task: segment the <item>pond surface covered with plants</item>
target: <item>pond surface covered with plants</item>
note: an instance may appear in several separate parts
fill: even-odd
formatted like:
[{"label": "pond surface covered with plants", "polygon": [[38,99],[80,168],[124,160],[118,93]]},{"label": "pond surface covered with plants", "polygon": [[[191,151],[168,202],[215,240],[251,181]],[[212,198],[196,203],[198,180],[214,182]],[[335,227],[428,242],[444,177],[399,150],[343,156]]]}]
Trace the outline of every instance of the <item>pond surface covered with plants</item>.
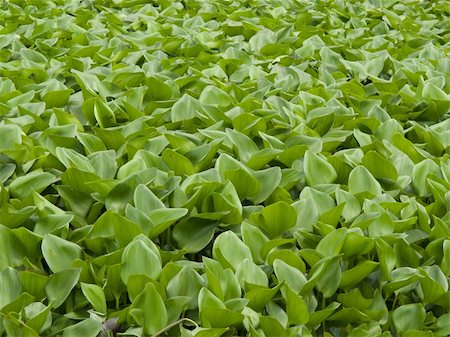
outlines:
[{"label": "pond surface covered with plants", "polygon": [[336,1],[314,0],[153,0],[8,0],[0,3],[0,336],[20,337],[59,336],[301,337],[377,336],[426,337],[450,335],[450,56],[449,2],[444,1],[394,0]]}]

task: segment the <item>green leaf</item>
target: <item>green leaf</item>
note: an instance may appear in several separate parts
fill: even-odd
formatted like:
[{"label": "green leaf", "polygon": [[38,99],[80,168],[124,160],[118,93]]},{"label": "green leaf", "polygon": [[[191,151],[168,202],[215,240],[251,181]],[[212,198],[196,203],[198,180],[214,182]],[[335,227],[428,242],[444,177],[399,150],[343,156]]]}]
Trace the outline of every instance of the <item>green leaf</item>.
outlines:
[{"label": "green leaf", "polygon": [[265,243],[267,243],[269,240],[264,234],[261,230],[256,227],[245,221],[241,225],[241,229],[242,239],[245,244],[250,248],[254,262],[261,263],[263,262],[263,258],[261,254],[262,249]]},{"label": "green leaf", "polygon": [[445,296],[445,294],[448,290],[449,286],[444,273],[436,264],[431,266],[424,266],[421,272],[424,277],[420,281],[423,292],[424,298],[424,303],[436,303]]},{"label": "green leaf", "polygon": [[9,267],[4,269],[0,273],[0,310],[19,296],[22,290],[18,271]]},{"label": "green leaf", "polygon": [[[118,247],[124,247],[130,243],[137,236],[143,232],[139,225],[135,224],[124,217],[116,213],[109,211],[104,212],[95,222],[85,241],[89,246],[90,249],[95,249],[95,244],[99,242],[95,240],[101,240],[101,244],[107,238],[111,238],[116,242]],[[104,247],[100,247],[99,250],[102,251]]]},{"label": "green leaf", "polygon": [[195,173],[195,169],[193,163],[187,158],[181,154],[171,149],[165,149],[162,154],[162,158],[169,168],[174,171],[176,175],[180,176],[191,175]]},{"label": "green leaf", "polygon": [[20,145],[22,142],[22,134],[21,130],[19,126],[14,124],[9,124],[7,125],[0,125],[0,151],[10,150],[14,150],[16,146],[16,145]]},{"label": "green leaf", "polygon": [[106,128],[112,126],[116,124],[116,118],[114,113],[110,107],[102,100],[100,99],[96,99],[94,105],[93,110],[93,114],[100,128]]},{"label": "green leaf", "polygon": [[164,209],[165,207],[164,203],[144,184],[141,184],[136,187],[134,194],[134,204],[136,208],[142,211],[147,214],[151,211],[158,209]]},{"label": "green leaf", "polygon": [[100,138],[92,134],[79,132],[78,134],[77,132],[77,137],[80,142],[84,147],[86,151],[87,154],[94,153],[98,151],[106,151],[106,147],[105,145]]},{"label": "green leaf", "polygon": [[209,329],[198,328],[198,329],[194,336],[197,337],[219,337],[225,334],[229,329],[227,328],[207,328]]},{"label": "green leaf", "polygon": [[450,240],[444,240],[443,245],[443,257],[441,263],[441,268],[442,270],[445,274],[449,274],[450,272]]},{"label": "green leaf", "polygon": [[378,263],[373,261],[369,261],[365,260],[367,261],[363,261],[351,269],[344,271],[342,274],[340,285],[341,288],[351,288],[360,282],[370,273],[378,266]]},{"label": "green leaf", "polygon": [[307,150],[305,154],[304,163],[304,170],[306,177],[306,183],[310,186],[321,184],[329,184],[333,183],[337,179],[337,175],[335,170],[331,164],[327,162],[327,160],[321,156],[309,150]]},{"label": "green leaf", "polygon": [[144,274],[133,274],[128,277],[126,287],[128,294],[128,296],[131,302],[134,302],[136,298],[144,289],[147,283],[152,282],[151,278]]},{"label": "green leaf", "polygon": [[3,164],[0,168],[0,181],[4,184],[9,177],[13,174],[17,166],[11,163],[7,163],[9,164]]},{"label": "green leaf", "polygon": [[220,264],[220,263],[212,259],[206,258],[208,257],[203,257],[202,260],[205,266],[205,270],[208,281],[208,288],[219,298],[224,301],[231,299],[239,298],[241,295],[241,289],[238,281],[235,275],[231,269],[224,269]]},{"label": "green leaf", "polygon": [[254,170],[258,170],[264,167],[274,159],[281,151],[277,149],[273,149],[267,148],[258,151],[247,161],[246,165],[250,168]]},{"label": "green leaf", "polygon": [[116,176],[117,166],[115,155],[115,152],[111,150],[107,151],[104,151],[89,155],[89,159],[91,164],[95,172],[100,178],[105,179],[112,179]]},{"label": "green leaf", "polygon": [[97,76],[86,72],[81,72],[73,68],[71,71],[82,91],[83,95],[85,99],[91,98],[95,96],[99,93],[101,97],[107,97],[107,92],[104,86]]},{"label": "green leaf", "polygon": [[261,212],[261,218],[260,225],[271,237],[275,237],[280,235],[296,225],[297,219],[297,213],[295,209],[290,205],[283,201],[279,201],[264,208]]},{"label": "green leaf", "polygon": [[123,252],[121,261],[122,265],[121,276],[122,281],[126,284],[130,275],[137,274],[143,274],[148,276],[154,280],[158,279],[162,270],[162,263],[159,251],[156,245],[149,239],[143,235],[138,235],[128,244]]},{"label": "green leaf", "polygon": [[397,182],[398,174],[396,169],[393,164],[378,153],[374,151],[368,151],[362,159],[362,163],[370,172],[376,179],[389,179]]},{"label": "green leaf", "polygon": [[74,90],[70,89],[65,89],[67,90],[62,90],[48,91],[42,98],[42,99],[46,104],[47,108],[62,107],[66,105],[69,101],[70,97]]},{"label": "green leaf", "polygon": [[62,271],[57,272],[51,275],[45,287],[45,292],[50,304],[53,308],[57,308],[63,304],[66,300],[69,295],[78,282],[81,273],[81,269],[66,269]]},{"label": "green leaf", "polygon": [[203,315],[208,323],[212,328],[227,328],[233,325],[237,325],[241,323],[244,319],[244,315],[228,309],[224,308],[218,308],[208,307],[203,310]]},{"label": "green leaf", "polygon": [[333,296],[336,292],[339,287],[342,278],[342,274],[341,267],[339,259],[332,259],[323,273],[322,272],[318,278],[318,281],[316,286],[317,290],[321,292],[324,298],[329,298]]},{"label": "green leaf", "polygon": [[394,269],[391,273],[391,280],[389,283],[385,284],[384,289],[387,294],[391,294],[397,291],[401,292],[410,291],[411,289],[415,289],[417,285],[417,281],[423,278],[419,270],[409,267],[401,267]]},{"label": "green leaf", "polygon": [[124,179],[110,190],[106,197],[105,204],[106,208],[111,210],[118,211],[122,211],[126,206],[134,197],[134,190],[138,185],[143,184],[148,184],[155,179],[155,168],[150,168],[139,171]]},{"label": "green leaf", "polygon": [[2,310],[1,311],[2,314],[7,313],[15,312],[19,312],[25,307],[30,304],[35,300],[34,297],[29,294],[25,293],[22,293],[14,300],[8,304],[4,306]]},{"label": "green leaf", "polygon": [[290,324],[306,324],[309,319],[309,313],[307,305],[305,301],[297,293],[292,290],[287,286],[286,289],[286,305],[288,318]]},{"label": "green leaf", "polygon": [[438,176],[441,175],[439,166],[435,162],[430,159],[426,159],[415,165],[412,174],[413,184],[414,188],[417,192],[420,197],[423,197],[431,195],[431,191],[429,189],[427,185],[427,178],[430,174],[434,174]]},{"label": "green leaf", "polygon": [[297,219],[296,228],[300,228],[304,230],[311,231],[313,230],[313,225],[317,224],[319,216],[318,211],[319,211],[316,205],[320,202],[319,198],[305,198],[307,199],[302,199],[295,202],[291,205],[296,209],[298,216],[297,214]]},{"label": "green leaf", "polygon": [[273,263],[273,268],[279,284],[284,283],[293,291],[298,294],[306,283],[307,281],[306,277],[298,269],[291,266],[282,260],[276,259]]},{"label": "green leaf", "polygon": [[256,311],[261,311],[272,299],[278,292],[284,284],[283,282],[272,288],[259,287],[251,290],[246,293],[244,297],[250,300],[248,306]]},{"label": "green leaf", "polygon": [[347,234],[347,228],[340,228],[326,235],[319,243],[316,248],[317,252],[324,256],[334,256],[339,254],[344,245]]},{"label": "green leaf", "polygon": [[220,220],[232,224],[239,224],[242,220],[242,204],[241,204],[235,188],[231,183],[232,182],[227,181],[222,188],[217,191],[212,193],[212,197],[213,205],[215,210],[221,212],[230,212]]},{"label": "green leaf", "polygon": [[198,309],[198,296],[201,289],[204,285],[204,281],[200,275],[196,271],[188,267],[184,267],[176,276],[172,278],[167,286],[166,290],[169,297],[180,296],[187,296],[192,300],[187,304],[186,309]]},{"label": "green leaf", "polygon": [[37,299],[41,299],[45,297],[45,293],[44,289],[46,284],[48,280],[48,276],[42,275],[28,271],[21,271],[20,276],[22,287],[22,291],[28,293],[32,295]]},{"label": "green leaf", "polygon": [[381,186],[379,182],[374,178],[368,169],[363,166],[358,166],[352,170],[349,176],[348,181],[349,191],[354,194],[359,193],[368,192],[376,196],[381,195],[383,191]]},{"label": "green leaf", "polygon": [[363,312],[355,308],[343,308],[331,316],[329,318],[330,321],[336,321],[348,323],[355,322],[353,323],[369,322],[370,320],[369,316],[368,316]]},{"label": "green leaf", "polygon": [[180,248],[189,252],[195,253],[200,251],[207,246],[212,239],[214,235],[216,228],[216,224],[211,222],[199,219],[191,218],[176,224],[173,230],[174,239],[178,242]]},{"label": "green leaf", "polygon": [[17,336],[24,335],[32,337],[37,337],[39,336],[35,331],[19,320],[19,319],[12,316],[9,316],[4,318],[2,324],[2,329],[4,332],[5,330],[7,335],[13,336]]},{"label": "green leaf", "polygon": [[250,249],[240,240],[236,234],[231,231],[226,231],[219,235],[215,240],[213,246],[213,258],[221,263],[224,268],[230,268],[234,270],[238,266],[240,262],[248,258],[252,262],[252,257]]},{"label": "green leaf", "polygon": [[76,259],[82,259],[83,253],[82,248],[76,244],[72,242],[63,239],[52,234],[46,234],[42,241],[42,253],[44,257],[46,262],[54,273],[67,269],[72,267],[72,262]]},{"label": "green leaf", "polygon": [[435,85],[434,84],[427,81],[424,85],[422,91],[422,96],[427,99],[434,100],[448,101],[449,99],[449,95],[445,93],[445,92]]},{"label": "green leaf", "polygon": [[41,333],[46,330],[50,327],[52,323],[51,306],[46,306],[39,302],[34,302],[25,307],[25,312],[28,319],[26,323],[29,327],[38,333]]},{"label": "green leaf", "polygon": [[390,280],[390,275],[396,264],[396,258],[395,253],[393,249],[387,242],[380,238],[376,238],[376,241],[375,241],[378,259],[380,263],[380,269],[383,280]]},{"label": "green leaf", "polygon": [[116,71],[111,75],[113,75],[110,81],[122,89],[130,88],[139,86],[145,79],[145,74],[141,71],[132,71],[135,70],[131,67],[128,68],[126,67],[119,70],[120,71]]},{"label": "green leaf", "polygon": [[259,150],[257,146],[252,139],[245,135],[241,133],[231,129],[227,129],[226,131],[229,139],[234,146],[236,152],[239,158],[242,162],[246,162],[250,160]]},{"label": "green leaf", "polygon": [[57,178],[52,174],[47,172],[43,172],[39,170],[35,170],[23,176],[21,176],[13,180],[9,186],[9,191],[11,195],[19,199],[23,199],[29,195],[33,191],[40,193],[45,190],[48,186],[57,181]]},{"label": "green leaf", "polygon": [[437,319],[437,321],[436,325],[437,329],[435,332],[436,334],[440,336],[444,336],[450,332],[450,326],[449,322],[450,314],[444,314]]},{"label": "green leaf", "polygon": [[227,93],[220,89],[215,86],[210,85],[205,87],[200,95],[199,100],[200,104],[208,104],[215,105],[221,107],[226,107],[232,104],[232,102],[233,102],[231,98]]},{"label": "green leaf", "polygon": [[233,170],[229,170],[225,171],[224,178],[230,181],[235,187],[241,201],[242,200],[249,199],[254,196],[258,194],[261,189],[261,183],[254,177],[250,173],[243,169],[237,169]]},{"label": "green leaf", "polygon": [[266,336],[271,336],[288,337],[289,335],[285,327],[282,326],[278,320],[270,316],[261,316],[260,319],[260,325]]},{"label": "green leaf", "polygon": [[402,334],[407,331],[414,330],[422,330],[423,326],[426,316],[426,312],[423,306],[419,303],[412,304],[403,305],[394,310],[392,316],[394,325],[397,333]]},{"label": "green leaf", "polygon": [[268,287],[268,279],[266,273],[260,268],[250,260],[248,258],[239,263],[236,269],[236,276],[240,284],[243,289],[247,288],[247,284],[252,285],[256,285],[266,287]]},{"label": "green leaf", "polygon": [[152,335],[154,334],[166,326],[168,322],[167,311],[163,300],[153,284],[154,283],[148,283],[141,294],[136,298],[130,307],[129,315],[135,320],[138,325],[142,326],[145,334]]},{"label": "green leaf", "polygon": [[201,106],[199,102],[188,94],[184,94],[181,98],[174,103],[171,109],[171,114],[170,114],[172,122],[177,122],[191,119],[197,116],[201,109]]},{"label": "green leaf", "polygon": [[106,315],[107,307],[105,295],[103,290],[100,286],[93,284],[89,284],[81,282],[81,289],[84,295],[92,305],[94,309],[98,312]]},{"label": "green leaf", "polygon": [[203,325],[207,326],[209,322],[208,317],[213,315],[208,314],[203,318],[204,314],[204,310],[208,308],[221,309],[226,309],[226,307],[224,303],[218,298],[209,290],[206,288],[202,288],[199,293],[198,299],[199,307],[199,311],[202,318]]},{"label": "green leaf", "polygon": [[340,307],[340,303],[336,302],[331,302],[325,309],[319,310],[316,311],[310,314],[310,318],[308,324],[308,326],[312,327],[316,326],[324,321],[333,314],[336,309]]},{"label": "green leaf", "polygon": [[296,268],[302,272],[306,272],[306,266],[302,259],[298,256],[298,251],[294,250],[286,249],[272,249],[267,256],[267,263],[271,265],[272,265],[275,260],[279,259]]},{"label": "green leaf", "polygon": [[148,93],[151,99],[158,101],[159,100],[169,100],[172,96],[172,91],[170,87],[162,81],[155,77],[148,77],[145,81],[145,82],[148,87]]},{"label": "green leaf", "polygon": [[358,255],[362,255],[372,250],[374,246],[374,240],[370,238],[366,238],[361,231],[355,231],[353,232],[349,232],[346,237],[344,244],[342,248],[342,252],[344,253],[344,257],[348,257]]},{"label": "green leaf", "polygon": [[175,222],[187,214],[189,210],[182,208],[169,208],[165,209],[157,209],[149,212],[148,217],[152,224],[152,228],[148,234],[149,237],[153,237],[158,235],[165,231],[169,227]]},{"label": "green leaf", "polygon": [[94,168],[86,157],[72,149],[65,148],[61,147],[56,147],[56,156],[66,168],[75,168],[82,171],[88,172],[95,173],[95,169]]},{"label": "green leaf", "polygon": [[102,329],[102,325],[100,321],[90,318],[88,318],[78,323],[68,327],[64,329],[62,336],[65,337],[71,337],[80,336],[93,337],[97,336]]}]

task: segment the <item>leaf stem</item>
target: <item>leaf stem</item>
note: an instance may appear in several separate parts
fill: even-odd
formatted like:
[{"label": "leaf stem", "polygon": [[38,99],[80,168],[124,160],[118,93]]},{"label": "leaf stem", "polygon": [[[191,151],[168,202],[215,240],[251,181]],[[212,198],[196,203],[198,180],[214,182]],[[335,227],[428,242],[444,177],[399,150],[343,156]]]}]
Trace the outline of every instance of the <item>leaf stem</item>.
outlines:
[{"label": "leaf stem", "polygon": [[188,318],[182,318],[170,324],[156,333],[151,337],[155,337],[159,336],[168,331],[174,327],[178,325],[184,321],[187,321],[194,324],[197,328],[198,327],[197,323],[194,321]]},{"label": "leaf stem", "polygon": [[394,310],[397,303],[398,298],[398,294],[396,292],[394,298],[392,305],[392,310]]},{"label": "leaf stem", "polygon": [[[322,310],[324,310],[326,306],[326,299],[323,295],[322,293],[322,300],[321,307],[322,305]],[[325,336],[326,330],[326,326],[325,319],[322,324],[323,332],[323,336]]]},{"label": "leaf stem", "polygon": [[115,302],[116,310],[119,311],[120,309],[120,294],[119,296],[115,295]]}]

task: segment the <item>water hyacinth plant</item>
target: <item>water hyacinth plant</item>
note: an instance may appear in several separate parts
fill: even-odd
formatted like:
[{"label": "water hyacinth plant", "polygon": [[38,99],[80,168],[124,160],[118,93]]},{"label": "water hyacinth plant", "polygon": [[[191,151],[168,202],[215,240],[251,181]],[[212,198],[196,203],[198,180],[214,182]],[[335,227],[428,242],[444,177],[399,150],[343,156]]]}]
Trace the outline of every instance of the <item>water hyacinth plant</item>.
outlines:
[{"label": "water hyacinth plant", "polygon": [[17,337],[175,336],[184,337],[344,337],[376,336],[425,337],[450,335],[450,54],[449,5],[447,1],[391,0],[180,0],[8,0],[0,3],[0,336]]}]

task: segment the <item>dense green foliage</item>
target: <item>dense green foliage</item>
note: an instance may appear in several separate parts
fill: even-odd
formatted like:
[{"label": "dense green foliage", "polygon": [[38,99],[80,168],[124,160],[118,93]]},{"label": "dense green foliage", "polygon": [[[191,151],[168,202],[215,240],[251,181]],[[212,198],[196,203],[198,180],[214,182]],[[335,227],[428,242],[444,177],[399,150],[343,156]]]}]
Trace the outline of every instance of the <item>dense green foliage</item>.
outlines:
[{"label": "dense green foliage", "polygon": [[450,5],[447,1],[392,0],[338,1],[312,0],[187,0],[181,1],[107,0],[9,0],[0,3],[0,336],[150,336],[212,337],[379,336],[421,337],[450,335],[450,117]]}]

